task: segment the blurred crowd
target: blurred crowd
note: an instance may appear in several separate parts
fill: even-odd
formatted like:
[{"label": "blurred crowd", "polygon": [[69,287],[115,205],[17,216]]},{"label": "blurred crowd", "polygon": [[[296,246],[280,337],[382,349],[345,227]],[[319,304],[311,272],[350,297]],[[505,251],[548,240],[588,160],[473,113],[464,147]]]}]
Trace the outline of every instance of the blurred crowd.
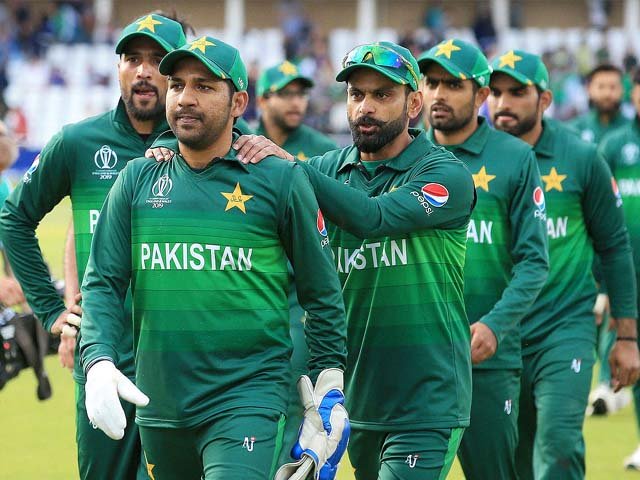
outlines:
[{"label": "blurred crowd", "polygon": [[[42,3],[34,10],[33,3],[23,0],[8,0],[0,3],[0,119],[4,119],[18,138],[25,138],[28,122],[19,105],[6,106],[4,93],[9,81],[7,70],[10,61],[28,62],[33,73],[43,71],[49,85],[56,86],[68,85],[68,79],[63,71],[55,65],[48,65],[45,70],[37,67],[45,61],[47,49],[54,44],[111,43],[115,29],[109,24],[97,31],[93,0],[70,0],[51,2],[44,9]],[[314,78],[316,83],[311,96],[306,123],[319,130],[336,134],[335,122],[331,122],[332,107],[343,102],[345,88],[335,82],[335,65],[330,56],[328,32],[314,22],[304,11],[298,0],[280,0],[278,10],[280,27],[283,37],[283,51],[286,59],[296,62],[304,75]],[[584,112],[589,108],[587,95],[584,88],[586,74],[596,65],[610,61],[608,45],[594,51],[586,41],[574,52],[563,46],[555,50],[544,52],[543,57],[550,71],[554,101],[553,117],[565,120]],[[398,32],[398,42],[412,51],[416,56],[445,38],[452,27],[447,15],[446,2],[430,0],[421,15],[422,23],[420,28],[410,31]],[[491,59],[498,45],[496,31],[488,5],[477,1],[474,21],[468,27],[476,42]],[[608,19],[607,2],[590,0],[585,4],[589,6],[592,27],[606,31]],[[623,60],[625,93],[623,111],[632,114],[629,99],[632,73],[639,62],[633,53],[626,53]],[[253,123],[258,117],[255,102],[255,82],[260,73],[260,66],[257,61],[248,61],[251,102],[244,118]],[[518,1],[511,1],[510,27],[517,28],[522,26],[521,12]],[[87,76],[90,86],[115,82],[115,76]]]}]

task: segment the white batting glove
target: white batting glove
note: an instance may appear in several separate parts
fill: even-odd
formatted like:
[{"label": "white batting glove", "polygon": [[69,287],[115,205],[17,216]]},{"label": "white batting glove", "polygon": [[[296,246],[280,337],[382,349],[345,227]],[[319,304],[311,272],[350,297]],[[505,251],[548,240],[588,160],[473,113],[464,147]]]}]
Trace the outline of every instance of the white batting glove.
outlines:
[{"label": "white batting glove", "polygon": [[88,417],[93,426],[102,430],[106,435],[115,440],[123,438],[126,425],[126,418],[120,402],[120,397],[138,406],[146,406],[149,402],[149,398],[143,393],[124,375],[119,371],[110,360],[101,360],[94,364],[87,372],[85,389],[86,395],[85,403]]}]

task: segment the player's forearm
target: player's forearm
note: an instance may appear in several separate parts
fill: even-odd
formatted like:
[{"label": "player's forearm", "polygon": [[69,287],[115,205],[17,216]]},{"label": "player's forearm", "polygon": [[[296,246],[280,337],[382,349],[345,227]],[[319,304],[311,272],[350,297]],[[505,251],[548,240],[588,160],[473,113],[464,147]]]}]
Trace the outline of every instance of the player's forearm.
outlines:
[{"label": "player's forearm", "polygon": [[0,215],[0,219],[3,244],[15,276],[25,293],[25,297],[31,308],[48,332],[57,318],[65,309],[64,303],[52,283],[49,271],[44,261],[35,233],[35,226],[22,217],[13,205],[6,203]]},{"label": "player's forearm", "polygon": [[615,318],[637,318],[638,314],[637,309],[637,291],[636,278],[630,246],[626,243],[626,245],[600,253],[601,262],[604,282],[606,283],[611,307],[611,315]]},{"label": "player's forearm", "polygon": [[76,295],[80,292],[80,288],[78,279],[78,275],[75,245],[75,239],[73,222],[71,222],[68,228],[64,254],[64,269],[65,291],[65,304],[69,306],[74,305]]}]

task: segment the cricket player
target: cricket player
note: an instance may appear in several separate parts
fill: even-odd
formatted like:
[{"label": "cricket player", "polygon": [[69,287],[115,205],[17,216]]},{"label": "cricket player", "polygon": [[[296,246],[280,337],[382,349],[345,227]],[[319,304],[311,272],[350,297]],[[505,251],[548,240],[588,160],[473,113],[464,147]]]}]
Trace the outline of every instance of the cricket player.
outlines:
[{"label": "cricket player", "polygon": [[[281,444],[290,381],[289,286],[288,260],[294,267],[298,297],[307,314],[305,329],[310,356],[308,376],[300,383],[301,397],[306,400],[305,423],[315,414],[323,438],[339,433],[333,448],[304,450],[315,463],[316,472],[335,473],[341,454],[334,454],[338,443],[344,451],[348,434],[348,419],[333,416],[335,409],[341,410],[346,331],[343,303],[323,218],[304,172],[298,166],[272,158],[257,166],[240,164],[232,148],[234,119],[242,115],[248,102],[246,69],[237,49],[217,39],[204,36],[167,55],[158,66],[161,73],[168,76],[167,117],[174,135],[172,149],[180,153],[172,163],[157,163],[141,158],[127,164],[109,193],[96,227],[87,271],[82,288],[84,317],[80,352],[87,379],[86,411],[92,422],[114,439],[121,438],[125,422],[118,396],[138,405],[136,416],[149,475],[161,479],[204,479],[272,480]],[[117,370],[118,343],[124,331],[133,331],[137,387]],[[130,283],[134,308],[132,321],[122,309]],[[304,425],[298,445],[304,447]]]},{"label": "cricket player", "polygon": [[[158,65],[166,53],[184,44],[185,36],[181,24],[165,16],[153,13],[141,17],[125,27],[116,46],[121,97],[116,108],[108,112],[65,127],[49,141],[7,201],[0,217],[2,239],[15,274],[22,286],[28,302],[47,330],[55,334],[76,328],[67,324],[68,314],[73,313],[72,318],[79,319],[80,310],[77,305],[67,309],[51,283],[35,234],[36,229],[42,218],[67,196],[71,197],[75,235],[78,278],[82,279],[88,259],[91,240],[105,197],[120,172],[131,159],[141,155],[160,133],[168,129],[164,109],[167,81],[158,71]],[[125,406],[130,421],[123,441],[115,442],[90,425],[85,410],[85,378],[76,357],[74,376],[76,383],[76,436],[80,477],[84,479],[128,479],[148,477],[142,460],[138,430],[133,422],[134,408]],[[131,331],[123,331],[117,343],[117,366],[127,376],[134,377]],[[126,314],[130,315],[130,305],[127,301]],[[100,248],[109,249],[110,245],[104,244]]]},{"label": "cricket player", "polygon": [[450,39],[442,42],[420,56],[417,61],[424,76],[425,113],[431,128],[426,135],[433,143],[442,145],[463,161],[472,173],[478,199],[468,228],[464,287],[466,311],[471,325],[471,351],[473,366],[473,388],[470,426],[464,433],[458,455],[467,480],[516,480],[515,451],[518,441],[517,423],[522,363],[520,336],[520,322],[533,303],[546,281],[548,266],[545,201],[535,156],[530,145],[505,133],[490,128],[487,121],[477,113],[489,94],[490,66],[487,59],[477,47],[458,39]]},{"label": "cricket player", "polygon": [[550,269],[547,281],[536,301],[523,320],[521,329],[523,365],[519,418],[519,443],[516,455],[517,472],[521,480],[538,479],[581,479],[585,477],[584,448],[582,429],[594,360],[595,332],[592,309],[596,288],[591,268],[594,252],[599,255],[611,302],[611,312],[617,326],[617,339],[609,359],[614,390],[636,382],[640,369],[636,328],[637,311],[635,278],[628,235],[624,222],[620,195],[609,169],[596,151],[596,147],[581,140],[569,130],[542,119],[552,100],[547,69],[539,57],[521,50],[511,50],[493,60],[488,102],[490,114],[496,128],[518,137],[533,146],[544,186]]},{"label": "cricket player", "polygon": [[[469,324],[464,310],[463,275],[468,223],[475,200],[474,182],[466,167],[449,152],[429,141],[424,131],[409,129],[409,120],[418,117],[423,105],[417,62],[408,50],[388,41],[358,46],[346,55],[336,79],[347,83],[347,111],[354,145],[299,163],[309,176],[323,212],[331,222],[328,227],[347,314],[347,403],[352,429],[349,452],[357,480],[424,480],[445,478],[454,459],[464,428],[468,426],[471,401],[471,365]],[[242,161],[252,163],[271,152],[290,160],[294,158],[263,137],[243,137],[235,143],[242,151]]]},{"label": "cricket player", "polygon": [[[629,231],[636,274],[636,284],[640,285],[638,275],[640,271],[640,134],[640,72],[636,72],[633,78],[633,85],[631,98],[636,111],[636,118],[622,127],[607,134],[600,143],[599,149],[610,167],[617,182],[617,187],[621,196],[625,213],[626,226]],[[625,467],[640,470],[640,446],[624,461]],[[637,381],[633,387],[636,420],[640,432],[640,385]]]},{"label": "cricket player", "polygon": [[[628,120],[622,113],[620,108],[623,97],[623,73],[620,68],[611,64],[605,63],[597,66],[587,74],[587,90],[589,98],[590,110],[586,113],[569,122],[569,126],[576,130],[583,140],[598,145],[607,133],[628,124]],[[615,331],[609,330],[608,309],[608,298],[603,287],[594,307],[597,325],[597,357],[600,361],[597,386],[589,395],[589,412],[598,415],[610,413],[623,407],[630,398],[625,390],[614,393],[610,385],[611,375],[608,364],[608,357],[615,341]],[[596,258],[596,271],[599,271],[598,262]]]},{"label": "cricket player", "polygon": [[[309,103],[309,90],[315,85],[312,79],[301,74],[296,65],[286,60],[262,72],[256,84],[257,102],[261,113],[260,120],[256,133],[271,139],[289,153],[302,159],[324,154],[328,151],[336,149],[337,145],[327,136],[303,123]],[[290,281],[289,303],[290,333],[294,347],[291,359],[292,367],[292,378],[289,403],[282,450],[279,463],[283,464],[291,461],[290,451],[296,440],[304,409],[298,400],[297,379],[307,371],[308,351],[304,336],[304,312],[298,301],[293,276]]]},{"label": "cricket player", "polygon": [[620,109],[623,97],[623,71],[615,65],[605,63],[598,65],[590,71],[587,77],[587,90],[590,108],[588,112],[581,115],[570,121],[569,125],[577,131],[583,140],[592,143],[598,144],[607,133],[627,124],[629,120],[623,115]]}]

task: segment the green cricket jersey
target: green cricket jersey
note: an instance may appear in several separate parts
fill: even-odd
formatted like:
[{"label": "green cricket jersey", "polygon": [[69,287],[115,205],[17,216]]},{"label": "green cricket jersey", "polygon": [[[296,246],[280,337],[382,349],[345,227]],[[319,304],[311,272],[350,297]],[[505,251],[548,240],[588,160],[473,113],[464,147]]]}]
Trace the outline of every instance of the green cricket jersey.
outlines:
[{"label": "green cricket jersey", "polygon": [[234,126],[234,129],[238,131],[239,133],[243,135],[247,135],[254,134],[253,130],[251,128],[247,122],[241,117],[239,117],[236,122]]},{"label": "green cricket jersey", "polygon": [[[470,323],[481,321],[491,329],[498,341],[498,349],[493,357],[473,367],[485,369],[508,368],[513,369],[522,368],[520,332],[520,322],[535,300],[547,279],[548,267],[545,202],[535,156],[531,147],[524,142],[508,134],[492,129],[483,118],[479,118],[478,128],[463,144],[445,147],[465,163],[473,175],[478,201],[471,218],[467,235],[467,247],[464,277],[465,304]],[[433,129],[427,135],[435,143]]]},{"label": "green cricket jersey", "polygon": [[[137,386],[151,398],[148,406],[137,409],[137,423],[146,426],[179,428],[195,426],[224,410],[246,406],[272,408],[284,412],[289,400],[291,340],[289,334],[287,261],[294,266],[298,297],[307,314],[305,331],[310,352],[309,368],[313,380],[323,368],[345,368],[345,322],[339,282],[332,263],[329,242],[313,192],[301,168],[273,157],[257,165],[245,166],[236,160],[233,149],[223,158],[216,159],[207,168],[194,172],[179,154],[172,162],[159,163],[141,159],[130,163],[118,178],[105,203],[96,230],[83,287],[83,336],[80,349],[85,370],[101,358],[117,360],[121,332],[133,330]],[[133,326],[121,307],[130,281],[133,300]],[[176,140],[169,148],[179,151]]]},{"label": "green cricket jersey", "polygon": [[11,190],[9,184],[6,179],[0,176],[0,209],[9,195]]},{"label": "green cricket jersey", "polygon": [[[105,198],[120,172],[131,159],[138,157],[148,148],[160,133],[168,129],[166,121],[158,124],[151,135],[144,139],[136,132],[129,120],[122,99],[116,108],[108,112],[65,127],[48,142],[15,190],[9,197],[0,217],[6,249],[15,274],[23,288],[28,302],[45,327],[49,329],[58,316],[65,310],[64,303],[52,285],[35,236],[35,231],[42,218],[67,196],[71,196],[74,227],[78,279],[82,280],[88,260],[92,236]],[[118,368],[129,377],[133,375],[132,337],[128,332],[119,341],[119,357]],[[83,382],[84,377],[76,356],[76,367],[73,372],[76,380]]]},{"label": "green cricket jersey", "polygon": [[355,146],[333,151],[300,163],[309,175],[323,212],[332,223],[328,228],[337,269],[342,285],[347,321],[347,344],[348,356],[346,378],[347,407],[353,426],[363,429],[397,431],[427,428],[450,428],[468,425],[471,400],[470,330],[464,307],[463,275],[467,229],[475,197],[472,178],[465,165],[444,149],[433,145],[422,130],[409,130],[414,140],[400,155],[379,165],[374,175],[369,175]]},{"label": "green cricket jersey", "polygon": [[575,118],[569,122],[569,126],[577,131],[582,139],[587,142],[598,144],[606,134],[627,124],[629,121],[620,111],[615,115],[608,124],[602,124],[596,110],[592,108],[586,113]]},{"label": "green cricket jersey", "polygon": [[[285,142],[281,147],[287,152],[301,160],[305,160],[314,156],[319,156],[329,151],[337,149],[337,144],[327,136],[316,130],[302,123],[299,127],[290,133]],[[268,138],[268,136],[262,121],[261,121],[255,134],[264,136]]]},{"label": "green cricket jersey", "polygon": [[607,135],[600,144],[600,151],[609,165],[617,182],[617,186],[624,204],[625,218],[631,241],[631,245],[634,253],[636,275],[640,274],[640,123],[637,117],[633,122],[629,122],[621,128]]},{"label": "green cricket jersey", "polygon": [[550,269],[547,283],[522,324],[523,354],[528,355],[550,345],[580,339],[595,342],[595,326],[592,309],[597,290],[591,269],[595,250],[601,259],[603,279],[608,286],[612,317],[637,317],[635,278],[628,235],[621,207],[622,203],[609,168],[596,151],[595,145],[586,143],[565,129],[543,121],[543,133],[534,147],[543,183],[547,213],[546,223],[549,242],[549,255]]}]

